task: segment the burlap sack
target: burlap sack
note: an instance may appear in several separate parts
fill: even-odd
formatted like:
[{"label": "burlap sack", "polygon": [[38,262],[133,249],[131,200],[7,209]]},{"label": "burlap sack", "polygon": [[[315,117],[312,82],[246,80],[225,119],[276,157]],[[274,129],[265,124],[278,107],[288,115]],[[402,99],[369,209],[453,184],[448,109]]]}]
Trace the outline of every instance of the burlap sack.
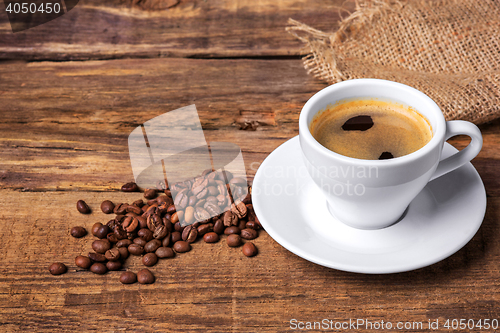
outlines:
[{"label": "burlap sack", "polygon": [[353,13],[341,21],[339,30],[334,33],[325,33],[291,19],[288,31],[306,43],[304,63],[306,69],[317,77],[330,83],[356,78],[378,78],[400,82],[419,89],[431,97],[442,109],[446,119],[463,119],[479,124],[500,117],[500,0],[441,0],[433,1],[359,0]]}]

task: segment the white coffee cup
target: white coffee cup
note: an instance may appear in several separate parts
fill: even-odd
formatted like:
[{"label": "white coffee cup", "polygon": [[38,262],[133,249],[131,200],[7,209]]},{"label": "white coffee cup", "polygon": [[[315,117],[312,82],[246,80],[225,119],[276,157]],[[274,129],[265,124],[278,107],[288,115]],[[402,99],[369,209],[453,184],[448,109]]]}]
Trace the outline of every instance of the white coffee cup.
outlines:
[{"label": "white coffee cup", "polygon": [[[482,148],[482,137],[479,129],[474,124],[464,121],[446,121],[440,109],[434,101],[422,92],[406,85],[390,81],[375,79],[354,79],[332,85],[318,92],[304,105],[299,118],[299,137],[304,160],[309,174],[325,195],[331,214],[346,225],[362,229],[379,229],[392,225],[400,219],[411,202],[429,181],[441,176],[463,165],[473,159]],[[365,160],[343,156],[324,147],[310,133],[310,124],[313,118],[319,111],[344,100],[357,98],[362,99],[368,98],[390,101],[412,107],[425,117],[431,125],[433,134],[432,139],[422,148],[408,155],[386,160]],[[446,140],[457,135],[468,135],[472,140],[466,148],[441,161],[442,150]]]}]

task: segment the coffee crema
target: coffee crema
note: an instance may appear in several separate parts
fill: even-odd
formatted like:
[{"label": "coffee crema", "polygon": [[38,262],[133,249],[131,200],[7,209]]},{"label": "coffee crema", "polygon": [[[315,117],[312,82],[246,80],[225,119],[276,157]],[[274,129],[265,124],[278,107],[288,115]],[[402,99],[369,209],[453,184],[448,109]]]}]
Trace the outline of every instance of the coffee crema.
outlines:
[{"label": "coffee crema", "polygon": [[348,157],[371,160],[397,158],[415,152],[429,142],[432,137],[432,128],[428,120],[413,108],[392,102],[369,99],[357,99],[329,106],[315,115],[309,127],[311,133],[316,140],[325,147],[337,153]]}]

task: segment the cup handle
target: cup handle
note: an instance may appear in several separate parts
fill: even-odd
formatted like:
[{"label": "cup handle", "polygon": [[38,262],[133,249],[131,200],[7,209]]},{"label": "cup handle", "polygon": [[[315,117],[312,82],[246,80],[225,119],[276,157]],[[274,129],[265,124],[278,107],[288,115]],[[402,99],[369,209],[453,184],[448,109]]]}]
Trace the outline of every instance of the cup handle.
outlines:
[{"label": "cup handle", "polygon": [[458,168],[466,163],[471,161],[480,151],[482,147],[483,141],[481,133],[478,127],[471,122],[458,120],[446,121],[446,128],[445,141],[454,136],[459,135],[466,135],[471,137],[471,141],[467,147],[451,156],[445,159],[440,161],[436,170],[431,179],[431,181],[445,174]]}]

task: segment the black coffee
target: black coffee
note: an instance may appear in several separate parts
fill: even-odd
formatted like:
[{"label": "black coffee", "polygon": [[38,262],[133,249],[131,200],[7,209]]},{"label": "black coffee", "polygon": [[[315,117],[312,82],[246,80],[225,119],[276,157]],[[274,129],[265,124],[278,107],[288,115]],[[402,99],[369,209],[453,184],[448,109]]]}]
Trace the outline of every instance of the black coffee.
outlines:
[{"label": "black coffee", "polygon": [[314,138],[325,147],[339,154],[350,157],[370,160],[395,158],[409,154],[423,147],[432,137],[432,129],[426,118],[413,109],[396,103],[367,99],[361,99],[338,104],[330,107],[316,115],[310,125],[310,130]]}]

